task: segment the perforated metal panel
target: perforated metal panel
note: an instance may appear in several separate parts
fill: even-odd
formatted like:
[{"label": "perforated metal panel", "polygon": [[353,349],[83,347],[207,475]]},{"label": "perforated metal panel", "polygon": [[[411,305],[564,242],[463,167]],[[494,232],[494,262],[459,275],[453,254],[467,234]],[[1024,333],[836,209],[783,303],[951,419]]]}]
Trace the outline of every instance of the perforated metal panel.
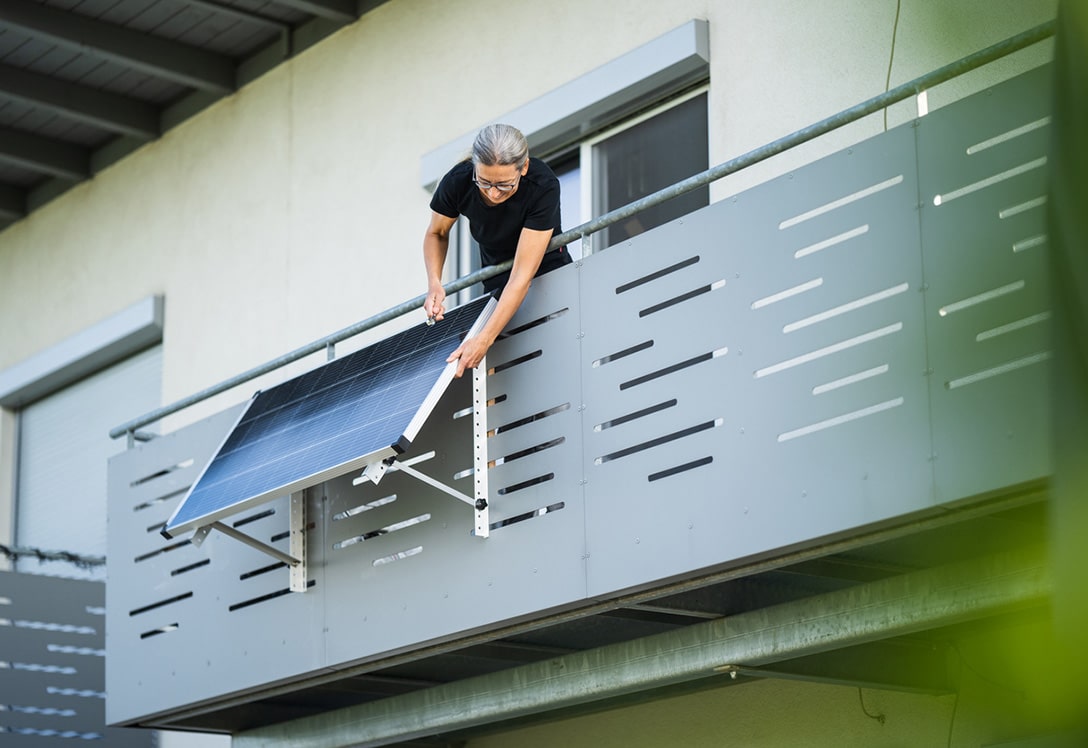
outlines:
[{"label": "perforated metal panel", "polygon": [[[202,548],[160,538],[157,531],[237,414],[231,411],[113,458],[110,471],[110,719],[144,722],[185,707],[367,662],[534,616],[764,557],[1043,477],[1048,469],[1047,413],[1041,406],[1047,367],[1047,299],[1041,283],[1046,224],[1038,204],[1045,175],[1046,70],[1041,69],[542,277],[487,360],[490,538],[474,537],[470,506],[401,472],[389,472],[377,486],[345,474],[307,491],[309,591],[289,594],[287,569],[248,547],[213,533]],[[405,456],[416,469],[467,494],[472,494],[471,395],[468,378],[454,382]],[[287,498],[239,519],[245,531],[286,551]],[[970,157],[966,147],[998,140]],[[1035,163],[997,182],[990,178]]]},{"label": "perforated metal panel", "polygon": [[[198,548],[186,537],[166,541],[159,533],[166,521],[239,414],[236,407],[190,427],[139,446],[111,460],[107,610],[109,619],[107,686],[111,696],[107,706],[107,721],[115,723],[137,714],[150,714],[206,694],[230,693],[316,669],[324,663],[324,644],[315,633],[322,630],[322,543],[319,522],[307,539],[310,594],[288,594],[288,568],[267,556],[226,536],[213,534]],[[283,497],[230,521],[231,525],[286,552],[289,525],[288,498]],[[310,517],[321,515],[319,505],[311,507]]]},{"label": "perforated metal panel", "polygon": [[148,730],[107,729],[105,719],[105,586],[102,582],[51,577],[42,575],[0,572],[0,668],[3,672],[0,684],[0,742],[7,748],[39,747],[50,748],[92,741],[98,744],[122,747],[152,746],[156,735]]},{"label": "perforated metal panel", "polygon": [[595,550],[590,568],[590,593],[603,594],[659,577],[725,562],[927,506],[932,500],[919,245],[915,200],[913,131],[904,127],[637,238],[586,263],[583,275],[588,354],[583,362],[587,424],[588,525]]},{"label": "perforated metal panel", "polygon": [[1048,184],[1050,69],[1048,65],[971,98],[970,106],[946,107],[923,119],[918,128],[921,218],[927,284],[926,315],[930,355],[935,467],[939,499],[952,500],[1043,477],[1050,473],[1049,421],[1050,300],[1047,277],[1046,207]]},{"label": "perforated metal panel", "polygon": [[[485,539],[472,537],[473,515],[469,506],[400,472],[388,473],[378,486],[366,482],[354,487],[351,475],[327,484],[326,534],[328,538],[326,580],[333,592],[327,610],[329,662],[345,662],[474,630],[535,611],[570,604],[585,598],[583,509],[579,467],[581,454],[577,367],[578,355],[577,275],[573,266],[534,281],[534,291],[508,327],[511,333],[489,350],[488,413],[488,445],[491,535]],[[419,470],[470,496],[473,488],[469,377],[452,386],[404,458]]]}]

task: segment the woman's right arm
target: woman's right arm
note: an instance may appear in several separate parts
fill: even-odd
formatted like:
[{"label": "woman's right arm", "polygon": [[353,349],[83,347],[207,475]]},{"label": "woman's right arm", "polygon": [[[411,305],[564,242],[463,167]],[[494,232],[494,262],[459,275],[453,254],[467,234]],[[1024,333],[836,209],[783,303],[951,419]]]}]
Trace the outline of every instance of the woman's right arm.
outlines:
[{"label": "woman's right arm", "polygon": [[432,211],[430,222],[424,237],[423,252],[428,285],[427,297],[423,308],[428,317],[437,320],[443,319],[445,294],[442,282],[442,275],[449,244],[449,235],[456,219]]}]

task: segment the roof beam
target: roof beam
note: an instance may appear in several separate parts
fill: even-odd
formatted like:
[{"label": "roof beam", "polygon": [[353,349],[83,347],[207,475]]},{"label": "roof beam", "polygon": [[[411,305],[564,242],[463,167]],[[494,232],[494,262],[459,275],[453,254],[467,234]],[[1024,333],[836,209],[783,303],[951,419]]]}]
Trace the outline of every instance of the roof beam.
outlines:
[{"label": "roof beam", "polygon": [[82,181],[90,176],[90,153],[87,149],[9,128],[0,128],[0,161],[11,163],[30,170],[71,181]]},{"label": "roof beam", "polygon": [[0,5],[0,24],[16,28],[37,38],[47,38],[57,44],[118,62],[128,67],[187,86],[224,93],[232,92],[235,87],[235,65],[230,58],[166,39],[153,36],[26,0],[4,0]]},{"label": "roof beam", "polygon": [[221,0],[185,0],[190,5],[199,7],[216,13],[220,13],[275,29],[283,34],[291,31],[291,25],[285,21],[241,8],[224,4]]},{"label": "roof beam", "polygon": [[24,191],[7,185],[0,185],[0,221],[13,221],[26,216],[26,195]]},{"label": "roof beam", "polygon": [[16,100],[51,111],[62,116],[113,132],[132,136],[150,141],[160,135],[159,110],[154,105],[5,65],[0,65],[0,96]]},{"label": "roof beam", "polygon": [[751,668],[871,642],[1045,605],[1054,588],[1043,549],[1031,548],[920,571],[694,625],[675,631],[610,645],[305,718],[254,729],[233,735],[234,748],[260,748],[375,746],[427,736],[444,735],[517,718],[617,699],[633,694],[714,677],[729,677]]},{"label": "roof beam", "polygon": [[272,0],[273,3],[307,13],[339,23],[346,24],[354,22],[358,17],[355,0]]}]

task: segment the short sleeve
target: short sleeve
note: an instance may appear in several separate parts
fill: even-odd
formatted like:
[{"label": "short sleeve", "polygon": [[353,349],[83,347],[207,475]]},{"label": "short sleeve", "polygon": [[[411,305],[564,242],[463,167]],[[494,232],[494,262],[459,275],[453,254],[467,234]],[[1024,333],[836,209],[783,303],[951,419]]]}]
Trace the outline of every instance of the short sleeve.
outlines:
[{"label": "short sleeve", "polygon": [[559,222],[558,215],[560,208],[560,186],[557,178],[552,176],[542,182],[539,194],[534,199],[527,212],[524,223],[525,228],[541,231],[555,229]]},{"label": "short sleeve", "polygon": [[457,218],[460,214],[458,207],[462,190],[460,186],[463,179],[461,164],[459,164],[445,174],[439,183],[430,201],[430,208],[435,212],[450,218]]}]

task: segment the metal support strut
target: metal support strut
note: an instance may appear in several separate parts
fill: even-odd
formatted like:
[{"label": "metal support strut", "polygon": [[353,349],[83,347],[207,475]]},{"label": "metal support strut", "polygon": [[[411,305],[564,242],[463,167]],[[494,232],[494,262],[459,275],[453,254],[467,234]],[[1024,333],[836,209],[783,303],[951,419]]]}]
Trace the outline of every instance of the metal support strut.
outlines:
[{"label": "metal support strut", "polygon": [[289,587],[292,592],[304,592],[307,588],[307,569],[305,561],[305,538],[306,528],[304,491],[291,494],[290,512],[289,553],[284,552],[251,536],[246,534],[227,524],[217,521],[201,527],[194,532],[190,542],[195,546],[200,547],[213,529],[222,533],[278,560],[289,567],[290,579]]},{"label": "metal support strut", "polygon": [[473,454],[474,496],[469,496],[416,469],[409,464],[396,461],[394,456],[379,460],[367,465],[359,476],[352,481],[354,486],[368,480],[377,485],[387,472],[402,472],[474,508],[474,536],[482,538],[488,537],[490,528],[487,473],[488,469],[487,452],[487,400],[486,387],[487,369],[486,355],[472,371]]}]

